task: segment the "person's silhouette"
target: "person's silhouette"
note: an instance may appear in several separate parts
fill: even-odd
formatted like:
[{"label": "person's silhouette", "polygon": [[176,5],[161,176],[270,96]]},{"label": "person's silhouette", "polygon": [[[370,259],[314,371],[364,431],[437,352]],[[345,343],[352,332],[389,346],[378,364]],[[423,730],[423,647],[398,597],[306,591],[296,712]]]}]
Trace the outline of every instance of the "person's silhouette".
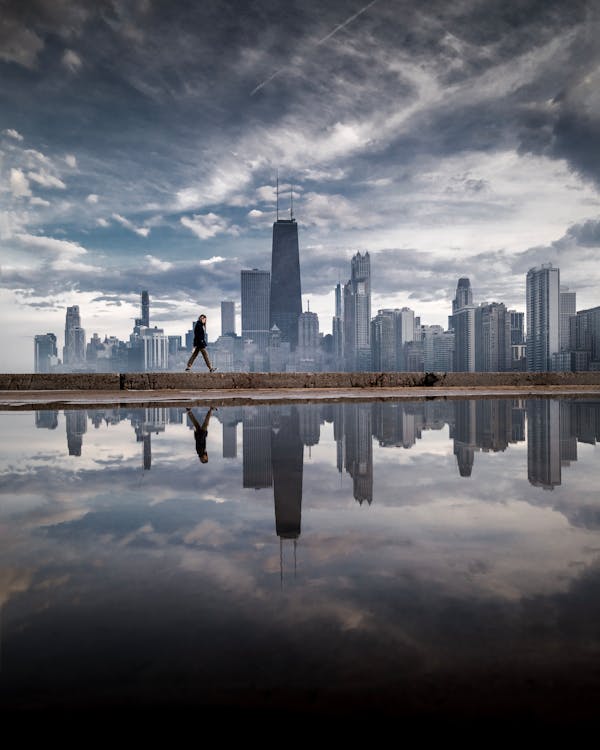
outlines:
[{"label": "person's silhouette", "polygon": [[191,421],[194,427],[194,433],[196,445],[196,449],[201,463],[205,463],[208,461],[208,457],[206,449],[206,441],[209,423],[213,408],[209,408],[206,414],[202,425],[200,425],[191,408],[187,407],[186,410]]}]

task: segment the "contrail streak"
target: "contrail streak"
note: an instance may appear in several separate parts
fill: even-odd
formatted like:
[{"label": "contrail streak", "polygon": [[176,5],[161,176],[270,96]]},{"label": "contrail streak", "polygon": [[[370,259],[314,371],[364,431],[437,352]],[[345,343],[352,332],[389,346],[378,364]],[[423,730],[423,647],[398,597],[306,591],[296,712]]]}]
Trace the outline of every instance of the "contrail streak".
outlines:
[{"label": "contrail streak", "polygon": [[[315,43],[316,47],[326,42],[338,32],[344,28],[365,12],[378,1],[376,0],[372,0],[368,4],[336,27],[333,30],[320,40]],[[250,96],[252,96],[260,90],[275,78],[290,67],[289,64],[278,69],[270,76],[258,85],[251,91]]]}]

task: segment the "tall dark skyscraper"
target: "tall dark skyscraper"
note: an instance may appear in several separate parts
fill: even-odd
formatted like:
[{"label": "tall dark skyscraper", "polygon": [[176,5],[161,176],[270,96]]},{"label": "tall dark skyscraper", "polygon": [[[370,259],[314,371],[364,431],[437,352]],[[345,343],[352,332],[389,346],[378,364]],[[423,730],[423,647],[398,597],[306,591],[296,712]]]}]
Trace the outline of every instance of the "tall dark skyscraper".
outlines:
[{"label": "tall dark skyscraper", "polygon": [[278,219],[273,225],[272,257],[270,297],[270,328],[275,325],[280,329],[282,340],[289,342],[292,350],[296,348],[298,337],[298,318],[302,312],[298,233],[297,224],[290,210],[290,219]]},{"label": "tall dark skyscraper", "polygon": [[149,301],[149,295],[148,291],[144,290],[141,294],[141,325],[148,327],[150,326],[149,309],[150,306]]}]

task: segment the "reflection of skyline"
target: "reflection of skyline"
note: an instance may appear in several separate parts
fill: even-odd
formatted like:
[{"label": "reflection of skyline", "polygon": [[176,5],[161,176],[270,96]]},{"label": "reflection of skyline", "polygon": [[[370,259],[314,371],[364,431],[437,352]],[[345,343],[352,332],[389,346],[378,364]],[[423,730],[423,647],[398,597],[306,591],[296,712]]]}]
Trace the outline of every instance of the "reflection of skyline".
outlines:
[{"label": "reflection of skyline", "polygon": [[[293,517],[299,536],[302,480],[303,448],[319,444],[322,423],[331,423],[336,449],[335,467],[341,475],[345,470],[352,478],[354,499],[360,503],[373,503],[373,440],[383,449],[412,449],[428,430],[440,430],[447,425],[460,477],[471,477],[477,452],[503,452],[512,444],[527,441],[527,478],[533,486],[551,489],[561,484],[562,469],[577,460],[577,442],[595,444],[600,438],[600,402],[547,399],[520,400],[508,399],[482,399],[476,400],[434,401],[405,403],[383,402],[317,403],[304,405],[250,406],[220,409],[217,416],[222,425],[222,458],[237,458],[237,425],[242,422],[242,487],[258,489],[274,487],[277,534],[283,538],[290,538],[284,528]],[[102,424],[113,425],[128,419],[142,448],[142,467],[148,471],[152,464],[152,436],[165,432],[168,425],[183,425],[183,408],[154,407],[125,410],[68,410],[64,411],[69,456],[81,456],[88,418],[96,428]],[[58,424],[58,411],[48,410],[35,412],[35,427],[54,430]]]}]

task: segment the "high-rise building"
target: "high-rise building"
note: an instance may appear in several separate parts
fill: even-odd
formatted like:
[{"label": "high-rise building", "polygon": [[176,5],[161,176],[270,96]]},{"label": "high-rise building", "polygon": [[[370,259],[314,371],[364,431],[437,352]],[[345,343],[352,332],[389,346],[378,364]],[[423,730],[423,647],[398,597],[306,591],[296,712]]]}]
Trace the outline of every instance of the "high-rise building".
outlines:
[{"label": "high-rise building", "polygon": [[351,260],[351,277],[344,287],[344,349],[346,365],[346,369],[350,371],[369,371],[372,365],[371,358],[370,334],[371,306],[370,256],[367,251],[363,256],[359,251]]},{"label": "high-rise building", "polygon": [[510,310],[511,338],[511,345],[520,345],[524,343],[525,339],[524,330],[524,313],[513,310]]},{"label": "high-rise building", "polygon": [[341,283],[338,283],[335,288],[335,314],[332,321],[333,353],[333,363],[335,369],[343,369],[344,351],[343,311],[343,293]]},{"label": "high-rise building", "polygon": [[53,364],[56,364],[58,351],[56,335],[52,333],[48,333],[34,336],[34,371],[37,373],[45,373],[49,372]]},{"label": "high-rise building", "polygon": [[85,363],[86,351],[85,331],[81,326],[79,306],[75,306],[67,307],[65,329],[65,341],[63,351],[63,360],[64,364],[72,366],[80,366]]},{"label": "high-rise building", "polygon": [[289,219],[277,219],[273,226],[270,298],[270,329],[274,324],[279,328],[283,342],[289,342],[292,350],[296,349],[298,332],[298,317],[302,312],[298,233],[298,227],[291,210]]},{"label": "high-rise building", "polygon": [[455,372],[475,372],[475,305],[468,305],[460,308],[453,313],[452,318],[454,337],[454,351],[453,360]]},{"label": "high-rise building", "polygon": [[395,311],[396,321],[396,351],[397,365],[396,369],[400,371],[408,371],[413,368],[409,366],[407,354],[408,345],[412,343],[415,339],[415,318],[414,311],[408,307],[404,307]]},{"label": "high-rise building", "polygon": [[511,317],[503,303],[483,304],[475,308],[475,371],[480,372],[502,372],[510,370],[512,354],[511,345]]},{"label": "high-rise building", "polygon": [[560,279],[560,271],[549,263],[538,267],[531,268],[528,272],[526,278],[526,299],[527,345],[526,354],[528,371],[550,371],[552,364],[552,354],[559,351],[560,343],[560,305],[559,301]]},{"label": "high-rise building", "polygon": [[314,369],[316,366],[319,354],[319,322],[317,314],[309,311],[301,313],[298,319],[298,330],[297,359],[303,359],[308,363],[312,363]]},{"label": "high-rise building", "polygon": [[141,325],[148,327],[150,326],[150,311],[149,295],[148,291],[145,290],[141,292]]},{"label": "high-rise building", "polygon": [[389,309],[380,309],[371,322],[372,367],[375,372],[397,371],[396,323],[395,310]]},{"label": "high-rise building", "polygon": [[560,287],[559,296],[560,330],[559,351],[566,351],[571,349],[570,342],[570,321],[571,317],[576,315],[576,292],[570,292],[567,287]]},{"label": "high-rise building", "polygon": [[423,342],[424,370],[428,372],[453,372],[454,332],[444,331],[442,327],[437,325],[430,326],[422,326],[423,332]]},{"label": "high-rise building", "polygon": [[270,306],[271,277],[269,272],[257,269],[241,270],[241,301],[242,339],[246,342],[251,342],[258,354],[265,355],[268,348],[270,324]]},{"label": "high-rise building", "polygon": [[586,369],[600,369],[600,306],[578,311],[573,321],[572,327],[572,341],[574,350],[573,355],[575,367],[572,368],[576,371]]},{"label": "high-rise building", "polygon": [[143,371],[150,371],[167,370],[169,365],[169,337],[164,334],[164,330],[156,327],[150,328],[140,327],[140,333],[141,345],[143,353]]},{"label": "high-rise building", "polygon": [[221,301],[221,335],[224,336],[230,334],[235,334],[235,301]]},{"label": "high-rise building", "polygon": [[464,307],[472,305],[473,303],[472,291],[469,278],[465,277],[459,278],[454,299],[452,305],[452,312],[454,313]]}]

